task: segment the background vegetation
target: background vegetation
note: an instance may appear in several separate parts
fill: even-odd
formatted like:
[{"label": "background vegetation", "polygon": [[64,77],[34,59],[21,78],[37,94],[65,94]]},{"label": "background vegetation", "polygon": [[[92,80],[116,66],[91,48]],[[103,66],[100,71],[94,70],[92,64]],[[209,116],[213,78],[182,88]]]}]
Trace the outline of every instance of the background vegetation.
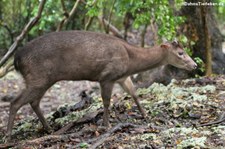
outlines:
[{"label": "background vegetation", "polygon": [[[203,3],[205,2],[218,4],[215,6],[185,6],[189,3],[197,3],[193,0],[184,1],[186,0],[110,0],[46,0],[39,22],[26,34],[22,44],[26,43],[36,37],[49,32],[64,30],[86,30],[109,33],[124,39],[133,44],[141,46],[151,46],[166,40],[178,39],[185,46],[185,50],[193,57],[199,65],[199,70],[195,72],[195,74],[204,75],[206,70],[206,75],[210,75],[213,73],[224,73],[225,69],[221,70],[221,66],[225,63],[223,59],[225,54],[222,51],[222,44],[224,40],[224,34],[223,36],[225,25],[225,0],[217,0],[213,1],[209,0],[200,0],[199,2]],[[28,22],[37,15],[39,7],[38,6],[40,1],[36,0],[0,0],[0,54],[3,56],[16,39]],[[219,66],[216,64],[212,66],[215,59],[212,53],[218,53],[223,55],[217,62]],[[219,42],[215,43],[213,42],[214,37]],[[208,36],[210,41],[202,39],[203,38],[207,39]],[[206,48],[207,42],[211,43]],[[220,36],[216,36],[214,32],[215,32]],[[204,15],[206,23],[204,23]],[[205,35],[208,31],[209,35]],[[213,72],[209,69],[214,69]]]}]

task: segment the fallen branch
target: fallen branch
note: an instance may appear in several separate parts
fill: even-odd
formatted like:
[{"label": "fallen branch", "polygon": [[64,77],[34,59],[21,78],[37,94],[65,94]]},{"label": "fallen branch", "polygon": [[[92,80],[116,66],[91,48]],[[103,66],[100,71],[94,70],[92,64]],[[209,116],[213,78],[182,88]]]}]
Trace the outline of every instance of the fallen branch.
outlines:
[{"label": "fallen branch", "polygon": [[225,121],[225,112],[223,112],[219,119],[215,121],[210,122],[202,124],[199,124],[199,127],[206,126],[208,126],[221,123]]},{"label": "fallen branch", "polygon": [[[0,144],[0,149],[2,145],[4,148],[5,146],[5,148],[17,146],[18,147],[33,146],[38,145],[42,144],[40,145],[45,145],[46,143],[50,144],[51,143],[63,141],[64,142],[68,142],[72,139],[70,138],[78,138],[84,134],[85,133],[90,133],[90,129],[82,129],[81,131],[69,134],[60,134],[60,132],[56,133],[55,133],[52,135],[45,136],[31,140],[29,140],[18,143],[4,144]],[[81,122],[82,122],[83,117],[81,120],[77,121],[77,124]],[[64,128],[63,128],[64,130],[66,129]]]},{"label": "fallen branch", "polygon": [[64,142],[68,142],[73,138],[78,138],[84,134],[86,133],[90,133],[90,129],[83,129],[81,130],[73,133],[67,134],[58,135],[54,134],[30,140],[23,141],[19,142],[3,144],[0,144],[0,149],[4,148],[7,149],[11,147],[15,147],[15,146],[19,148],[23,148],[27,146],[28,147],[33,146],[33,147],[42,145],[43,146],[57,142],[63,141]]},{"label": "fallen branch", "polygon": [[130,123],[120,123],[118,124],[111,129],[106,133],[96,138],[90,140],[86,143],[89,143],[96,142],[90,146],[92,147],[89,147],[89,149],[94,149],[101,145],[102,144],[107,140],[108,140],[109,137],[114,133],[119,130],[120,130],[124,128],[131,127],[136,128],[134,127],[139,127],[141,126]]},{"label": "fallen branch", "polygon": [[17,143],[9,143],[5,144],[0,144],[0,149],[8,149],[17,145]]},{"label": "fallen branch", "polygon": [[24,141],[17,143],[4,144],[0,144],[0,148],[2,147],[6,148],[10,147],[14,147],[17,146],[19,148],[23,148],[27,146],[38,146],[43,145],[43,146],[47,144],[48,142],[48,144],[62,141],[65,142],[71,141],[70,140],[70,138],[77,138],[81,136],[82,134],[87,133],[85,132],[90,130],[83,129],[85,130],[81,130],[81,131],[69,134],[59,135],[51,135],[45,136],[31,140]]},{"label": "fallen branch", "polygon": [[101,109],[95,112],[89,113],[88,113],[83,117],[77,121],[71,122],[54,133],[56,135],[58,135],[64,133],[76,125],[86,123],[91,121],[96,118],[96,116],[103,113],[103,110]]},{"label": "fallen branch", "polygon": [[4,65],[6,61],[10,58],[16,49],[18,45],[18,44],[30,30],[39,20],[41,17],[42,12],[45,4],[46,0],[42,0],[39,5],[38,12],[37,16],[35,17],[31,20],[30,21],[24,28],[21,33],[16,39],[7,52],[4,56],[0,61],[0,67]]}]

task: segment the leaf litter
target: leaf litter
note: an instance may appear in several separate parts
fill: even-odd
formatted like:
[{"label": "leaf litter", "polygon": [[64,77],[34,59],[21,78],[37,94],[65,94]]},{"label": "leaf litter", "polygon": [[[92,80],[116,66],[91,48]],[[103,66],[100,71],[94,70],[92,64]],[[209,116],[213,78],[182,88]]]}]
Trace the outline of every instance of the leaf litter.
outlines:
[{"label": "leaf litter", "polygon": [[[101,126],[103,113],[102,106],[102,100],[98,92],[92,91],[83,92],[86,96],[76,97],[76,101],[69,104],[62,104],[57,108],[53,108],[46,116],[48,121],[53,129],[52,133],[48,133],[42,130],[42,126],[34,114],[31,117],[19,116],[24,114],[18,113],[17,121],[14,127],[13,134],[14,142],[18,143],[13,145],[15,148],[22,145],[44,148],[136,148],[195,148],[225,148],[225,123],[224,119],[225,111],[225,75],[220,76],[189,79],[180,81],[172,80],[170,84],[166,86],[158,83],[154,83],[147,88],[138,88],[137,93],[148,115],[147,119],[141,118],[139,111],[133,102],[130,96],[125,93],[114,94],[112,98],[112,102],[110,110],[110,121],[112,128],[108,130]],[[63,84],[59,84],[51,90],[59,90],[63,85],[64,93],[58,93],[64,95],[57,98],[67,98],[65,89],[70,87]],[[0,127],[0,143],[3,143],[5,127]],[[6,94],[11,87],[6,88],[4,84],[2,92]],[[0,112],[8,110],[8,106],[3,106]],[[12,83],[17,84],[10,79],[3,81]],[[56,98],[55,96],[51,97],[52,94],[48,94],[46,98]],[[89,102],[84,102],[84,99],[88,99]],[[29,109],[27,114],[32,113]],[[41,109],[45,111],[45,106]]]}]

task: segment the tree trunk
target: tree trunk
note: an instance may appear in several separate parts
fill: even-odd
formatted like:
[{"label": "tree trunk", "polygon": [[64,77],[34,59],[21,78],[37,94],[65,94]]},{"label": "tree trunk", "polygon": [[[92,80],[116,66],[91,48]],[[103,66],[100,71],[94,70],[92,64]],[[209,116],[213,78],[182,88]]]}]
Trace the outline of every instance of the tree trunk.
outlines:
[{"label": "tree trunk", "polygon": [[201,11],[202,25],[204,30],[205,36],[205,49],[206,63],[205,61],[206,65],[206,76],[211,76],[212,72],[212,58],[211,43],[211,39],[209,34],[208,21],[208,13],[206,12],[210,12],[206,10],[211,8],[207,7],[208,6],[201,6]]},{"label": "tree trunk", "polygon": [[[182,28],[182,32],[188,37],[189,41],[193,41],[196,43],[193,47],[193,51],[194,57],[199,57],[205,62],[206,66],[206,75],[208,75],[212,73],[220,74],[224,74],[225,72],[224,65],[225,67],[225,55],[222,51],[222,48],[223,36],[218,28],[217,21],[215,17],[214,9],[214,6],[184,6],[181,10],[181,15],[186,16],[186,20],[185,24]],[[187,2],[197,3],[196,2],[195,0],[189,0]],[[208,2],[213,2],[210,0],[205,0]],[[203,0],[199,2],[204,2],[204,0]]]}]

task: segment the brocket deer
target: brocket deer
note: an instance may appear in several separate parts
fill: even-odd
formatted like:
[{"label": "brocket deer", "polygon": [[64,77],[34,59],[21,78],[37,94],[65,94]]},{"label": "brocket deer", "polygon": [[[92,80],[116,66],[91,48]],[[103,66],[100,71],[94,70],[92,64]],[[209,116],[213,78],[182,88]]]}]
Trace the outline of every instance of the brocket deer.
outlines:
[{"label": "brocket deer", "polygon": [[129,76],[133,74],[164,65],[170,64],[176,67],[188,70],[192,70],[197,67],[196,63],[186,54],[181,45],[177,42],[166,43],[150,48],[144,48],[133,46],[120,39],[113,36],[99,33],[80,31],[64,31],[51,33],[41,36],[28,43],[22,48],[15,53],[14,62],[15,69],[21,73],[25,81],[26,87],[10,104],[10,111],[6,135],[9,141],[10,139],[15,116],[18,110],[25,104],[29,103],[46,130],[51,128],[46,121],[41,111],[39,104],[42,97],[51,86],[58,81],[63,80],[83,80],[98,81],[100,84],[104,108],[103,121],[103,125],[109,126],[109,108],[112,90],[114,83],[119,83],[124,90],[132,96],[137,106],[143,117],[147,116],[146,115],[140,104],[138,99],[135,93],[135,89]]}]

